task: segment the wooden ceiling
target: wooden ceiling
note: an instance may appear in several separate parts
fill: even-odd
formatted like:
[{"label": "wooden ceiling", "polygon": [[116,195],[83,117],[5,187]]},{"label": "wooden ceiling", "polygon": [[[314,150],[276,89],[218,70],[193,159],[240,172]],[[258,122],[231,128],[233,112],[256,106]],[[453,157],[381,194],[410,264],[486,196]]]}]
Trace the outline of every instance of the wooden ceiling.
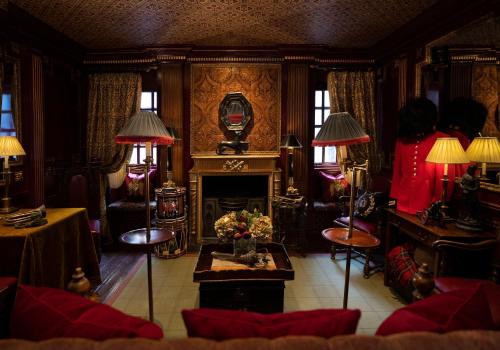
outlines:
[{"label": "wooden ceiling", "polygon": [[337,48],[370,48],[439,1],[436,0],[163,0],[10,0],[10,2],[88,49],[117,49],[174,45],[227,46],[308,45],[325,45]]}]

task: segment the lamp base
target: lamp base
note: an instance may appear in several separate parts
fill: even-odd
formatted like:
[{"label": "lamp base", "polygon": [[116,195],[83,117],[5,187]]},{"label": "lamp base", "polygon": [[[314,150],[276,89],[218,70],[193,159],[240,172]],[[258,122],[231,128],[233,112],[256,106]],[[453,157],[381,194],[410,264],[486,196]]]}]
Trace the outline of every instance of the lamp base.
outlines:
[{"label": "lamp base", "polygon": [[287,188],[286,195],[289,196],[299,196],[299,192],[298,189],[293,187],[294,186],[290,186]]},{"label": "lamp base", "polygon": [[5,198],[1,198],[0,202],[1,200],[0,214],[8,214],[16,211],[20,209],[19,208],[11,206],[11,198],[9,197],[3,197]]}]

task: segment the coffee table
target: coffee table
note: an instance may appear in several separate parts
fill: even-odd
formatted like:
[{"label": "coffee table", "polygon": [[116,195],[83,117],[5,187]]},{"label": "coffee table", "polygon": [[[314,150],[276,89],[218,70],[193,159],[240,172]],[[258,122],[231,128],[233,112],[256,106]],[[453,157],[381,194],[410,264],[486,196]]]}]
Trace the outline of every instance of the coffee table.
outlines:
[{"label": "coffee table", "polygon": [[276,243],[257,244],[257,251],[266,248],[272,256],[276,269],[263,269],[249,268],[234,270],[212,270],[212,264],[213,260],[211,254],[214,251],[225,253],[232,253],[233,249],[232,244],[202,244],[197,263],[193,275],[193,281],[200,283],[199,289],[200,295],[200,308],[204,307],[251,311],[263,313],[272,313],[283,312],[284,281],[294,279],[294,271],[286,250],[282,244]]}]

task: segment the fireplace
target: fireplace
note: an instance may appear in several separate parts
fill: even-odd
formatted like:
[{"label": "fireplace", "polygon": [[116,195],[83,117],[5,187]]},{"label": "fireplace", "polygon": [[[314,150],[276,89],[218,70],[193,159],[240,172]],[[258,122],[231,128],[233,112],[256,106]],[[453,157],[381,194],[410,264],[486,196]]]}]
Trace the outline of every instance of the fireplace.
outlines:
[{"label": "fireplace", "polygon": [[238,176],[233,175],[221,176],[202,176],[202,227],[203,237],[217,237],[213,227],[216,220],[229,211],[237,211],[246,209],[252,212],[255,208],[267,216],[268,177],[264,175],[242,174]]},{"label": "fireplace", "polygon": [[279,154],[246,154],[244,155],[193,155],[194,165],[190,172],[190,227],[191,239],[199,243],[204,240],[217,239],[212,224],[227,211],[245,209],[252,210],[256,207],[266,215],[272,216],[272,197],[280,194],[280,185],[281,170],[276,168],[276,162]]}]

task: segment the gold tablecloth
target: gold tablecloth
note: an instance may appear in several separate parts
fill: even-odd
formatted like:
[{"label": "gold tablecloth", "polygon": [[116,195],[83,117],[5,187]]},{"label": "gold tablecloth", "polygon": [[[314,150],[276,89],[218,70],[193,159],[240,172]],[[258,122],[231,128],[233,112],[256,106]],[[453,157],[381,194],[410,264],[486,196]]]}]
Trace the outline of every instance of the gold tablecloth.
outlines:
[{"label": "gold tablecloth", "polygon": [[70,280],[73,272],[77,266],[82,268],[94,287],[101,282],[99,265],[88,222],[86,208],[48,208],[47,215],[48,224],[42,226],[19,229],[9,226],[0,225],[0,276],[17,276],[20,283],[41,286],[64,288]]}]

